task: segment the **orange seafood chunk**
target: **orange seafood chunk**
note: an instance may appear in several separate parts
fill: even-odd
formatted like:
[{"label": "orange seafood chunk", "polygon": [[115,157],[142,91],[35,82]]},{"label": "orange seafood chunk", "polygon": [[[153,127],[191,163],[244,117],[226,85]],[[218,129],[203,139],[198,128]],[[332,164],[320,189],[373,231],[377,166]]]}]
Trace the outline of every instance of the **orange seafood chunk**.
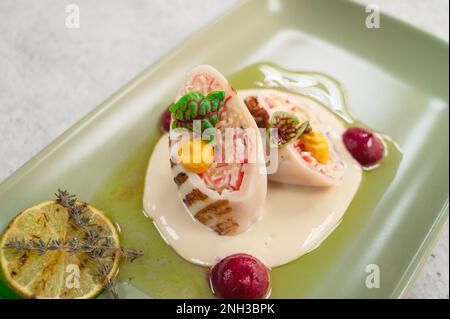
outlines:
[{"label": "orange seafood chunk", "polygon": [[326,164],[329,158],[329,150],[328,143],[325,137],[322,133],[315,131],[311,131],[307,133],[303,133],[300,137],[301,143],[303,144],[302,150],[306,151],[311,153],[311,154],[318,162],[322,164]]}]

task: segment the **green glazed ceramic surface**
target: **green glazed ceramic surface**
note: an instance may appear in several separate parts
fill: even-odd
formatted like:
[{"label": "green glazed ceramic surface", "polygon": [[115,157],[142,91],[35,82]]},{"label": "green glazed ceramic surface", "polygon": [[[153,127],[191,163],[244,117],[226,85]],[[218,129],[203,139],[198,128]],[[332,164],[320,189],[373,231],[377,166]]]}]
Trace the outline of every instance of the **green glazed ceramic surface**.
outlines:
[{"label": "green glazed ceramic surface", "polygon": [[[404,151],[402,161],[394,145],[388,142],[391,157],[377,170],[366,173],[359,191],[340,226],[318,249],[296,261],[272,271],[273,297],[300,298],[354,297],[359,298],[394,298],[403,296],[423,261],[440,228],[448,218],[448,46],[426,34],[386,16],[382,16],[382,29],[366,29],[364,23],[366,14],[363,7],[346,1],[281,1],[280,11],[272,11],[258,0],[244,3],[202,31],[145,71],[70,129],[0,185],[0,230],[4,229],[12,217],[25,208],[49,198],[57,187],[66,188],[105,211],[119,224],[124,244],[145,249],[145,258],[121,267],[119,289],[123,297],[211,297],[204,269],[190,264],[179,257],[163,242],[150,220],[142,214],[142,200],[144,172],[153,147],[159,136],[159,115],[171,100],[184,73],[196,64],[211,63],[227,76],[257,61],[270,61],[289,70],[312,70],[331,75],[343,83],[353,115],[367,125],[392,137]],[[368,289],[365,284],[366,265],[379,265],[381,276],[380,289]],[[247,76],[231,77],[232,84],[237,88],[249,87]],[[0,296],[7,297],[15,295],[0,281]]]}]

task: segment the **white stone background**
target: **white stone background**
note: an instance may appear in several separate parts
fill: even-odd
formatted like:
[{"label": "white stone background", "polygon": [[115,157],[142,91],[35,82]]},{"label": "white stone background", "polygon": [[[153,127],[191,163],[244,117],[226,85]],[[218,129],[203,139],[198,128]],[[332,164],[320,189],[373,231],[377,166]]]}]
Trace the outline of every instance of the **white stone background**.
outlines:
[{"label": "white stone background", "polygon": [[[43,0],[37,1],[15,0],[0,0],[0,181],[3,180],[93,108],[131,79],[142,70],[201,27],[211,21],[225,10],[235,4],[239,0],[95,0]],[[449,34],[449,1],[442,0],[355,0],[379,5],[381,10],[435,34],[448,42]],[[447,224],[410,293],[410,298],[449,298],[449,230]],[[68,3],[77,3],[81,9],[81,29],[68,31],[64,24],[66,15],[65,8]],[[181,12],[184,19],[178,18]]]}]

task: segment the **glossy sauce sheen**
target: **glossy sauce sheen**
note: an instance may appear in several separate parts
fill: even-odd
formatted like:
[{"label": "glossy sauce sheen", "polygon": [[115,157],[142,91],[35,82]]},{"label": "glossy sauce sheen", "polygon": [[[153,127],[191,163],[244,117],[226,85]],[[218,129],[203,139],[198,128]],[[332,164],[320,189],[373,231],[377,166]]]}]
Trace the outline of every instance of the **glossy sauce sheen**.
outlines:
[{"label": "glossy sauce sheen", "polygon": [[263,214],[261,220],[244,233],[234,236],[220,236],[192,218],[178,198],[177,189],[170,170],[168,144],[168,134],[161,137],[153,152],[147,171],[144,195],[144,209],[146,214],[152,218],[162,237],[181,257],[195,264],[210,266],[222,258],[235,253],[248,253],[260,259],[269,267],[280,266],[298,258],[317,247],[334,229],[339,223],[358,189],[362,175],[361,167],[346,150],[342,142],[342,134],[345,130],[343,123],[323,106],[310,98],[308,105],[328,132],[337,152],[345,165],[345,172],[338,186],[321,188],[315,187],[306,187],[269,182],[267,196],[263,208]]}]

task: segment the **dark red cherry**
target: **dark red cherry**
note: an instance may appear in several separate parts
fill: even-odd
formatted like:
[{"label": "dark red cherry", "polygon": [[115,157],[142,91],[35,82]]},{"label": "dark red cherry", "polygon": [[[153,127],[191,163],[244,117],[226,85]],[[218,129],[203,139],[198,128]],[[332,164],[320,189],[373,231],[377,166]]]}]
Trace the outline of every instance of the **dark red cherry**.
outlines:
[{"label": "dark red cherry", "polygon": [[167,108],[163,113],[161,117],[161,129],[165,132],[169,132],[170,128],[171,120],[171,113]]},{"label": "dark red cherry", "polygon": [[231,299],[256,299],[266,297],[269,289],[269,274],[268,270],[263,263],[256,258],[250,255],[241,253],[232,255],[225,258],[219,262],[211,269],[210,276],[210,282],[212,290],[218,297]]},{"label": "dark red cherry", "polygon": [[380,139],[372,132],[366,129],[355,127],[353,128],[349,128],[343,135],[343,141],[347,149],[356,160],[363,166],[371,166],[378,163],[383,157],[384,153],[384,145]]}]

